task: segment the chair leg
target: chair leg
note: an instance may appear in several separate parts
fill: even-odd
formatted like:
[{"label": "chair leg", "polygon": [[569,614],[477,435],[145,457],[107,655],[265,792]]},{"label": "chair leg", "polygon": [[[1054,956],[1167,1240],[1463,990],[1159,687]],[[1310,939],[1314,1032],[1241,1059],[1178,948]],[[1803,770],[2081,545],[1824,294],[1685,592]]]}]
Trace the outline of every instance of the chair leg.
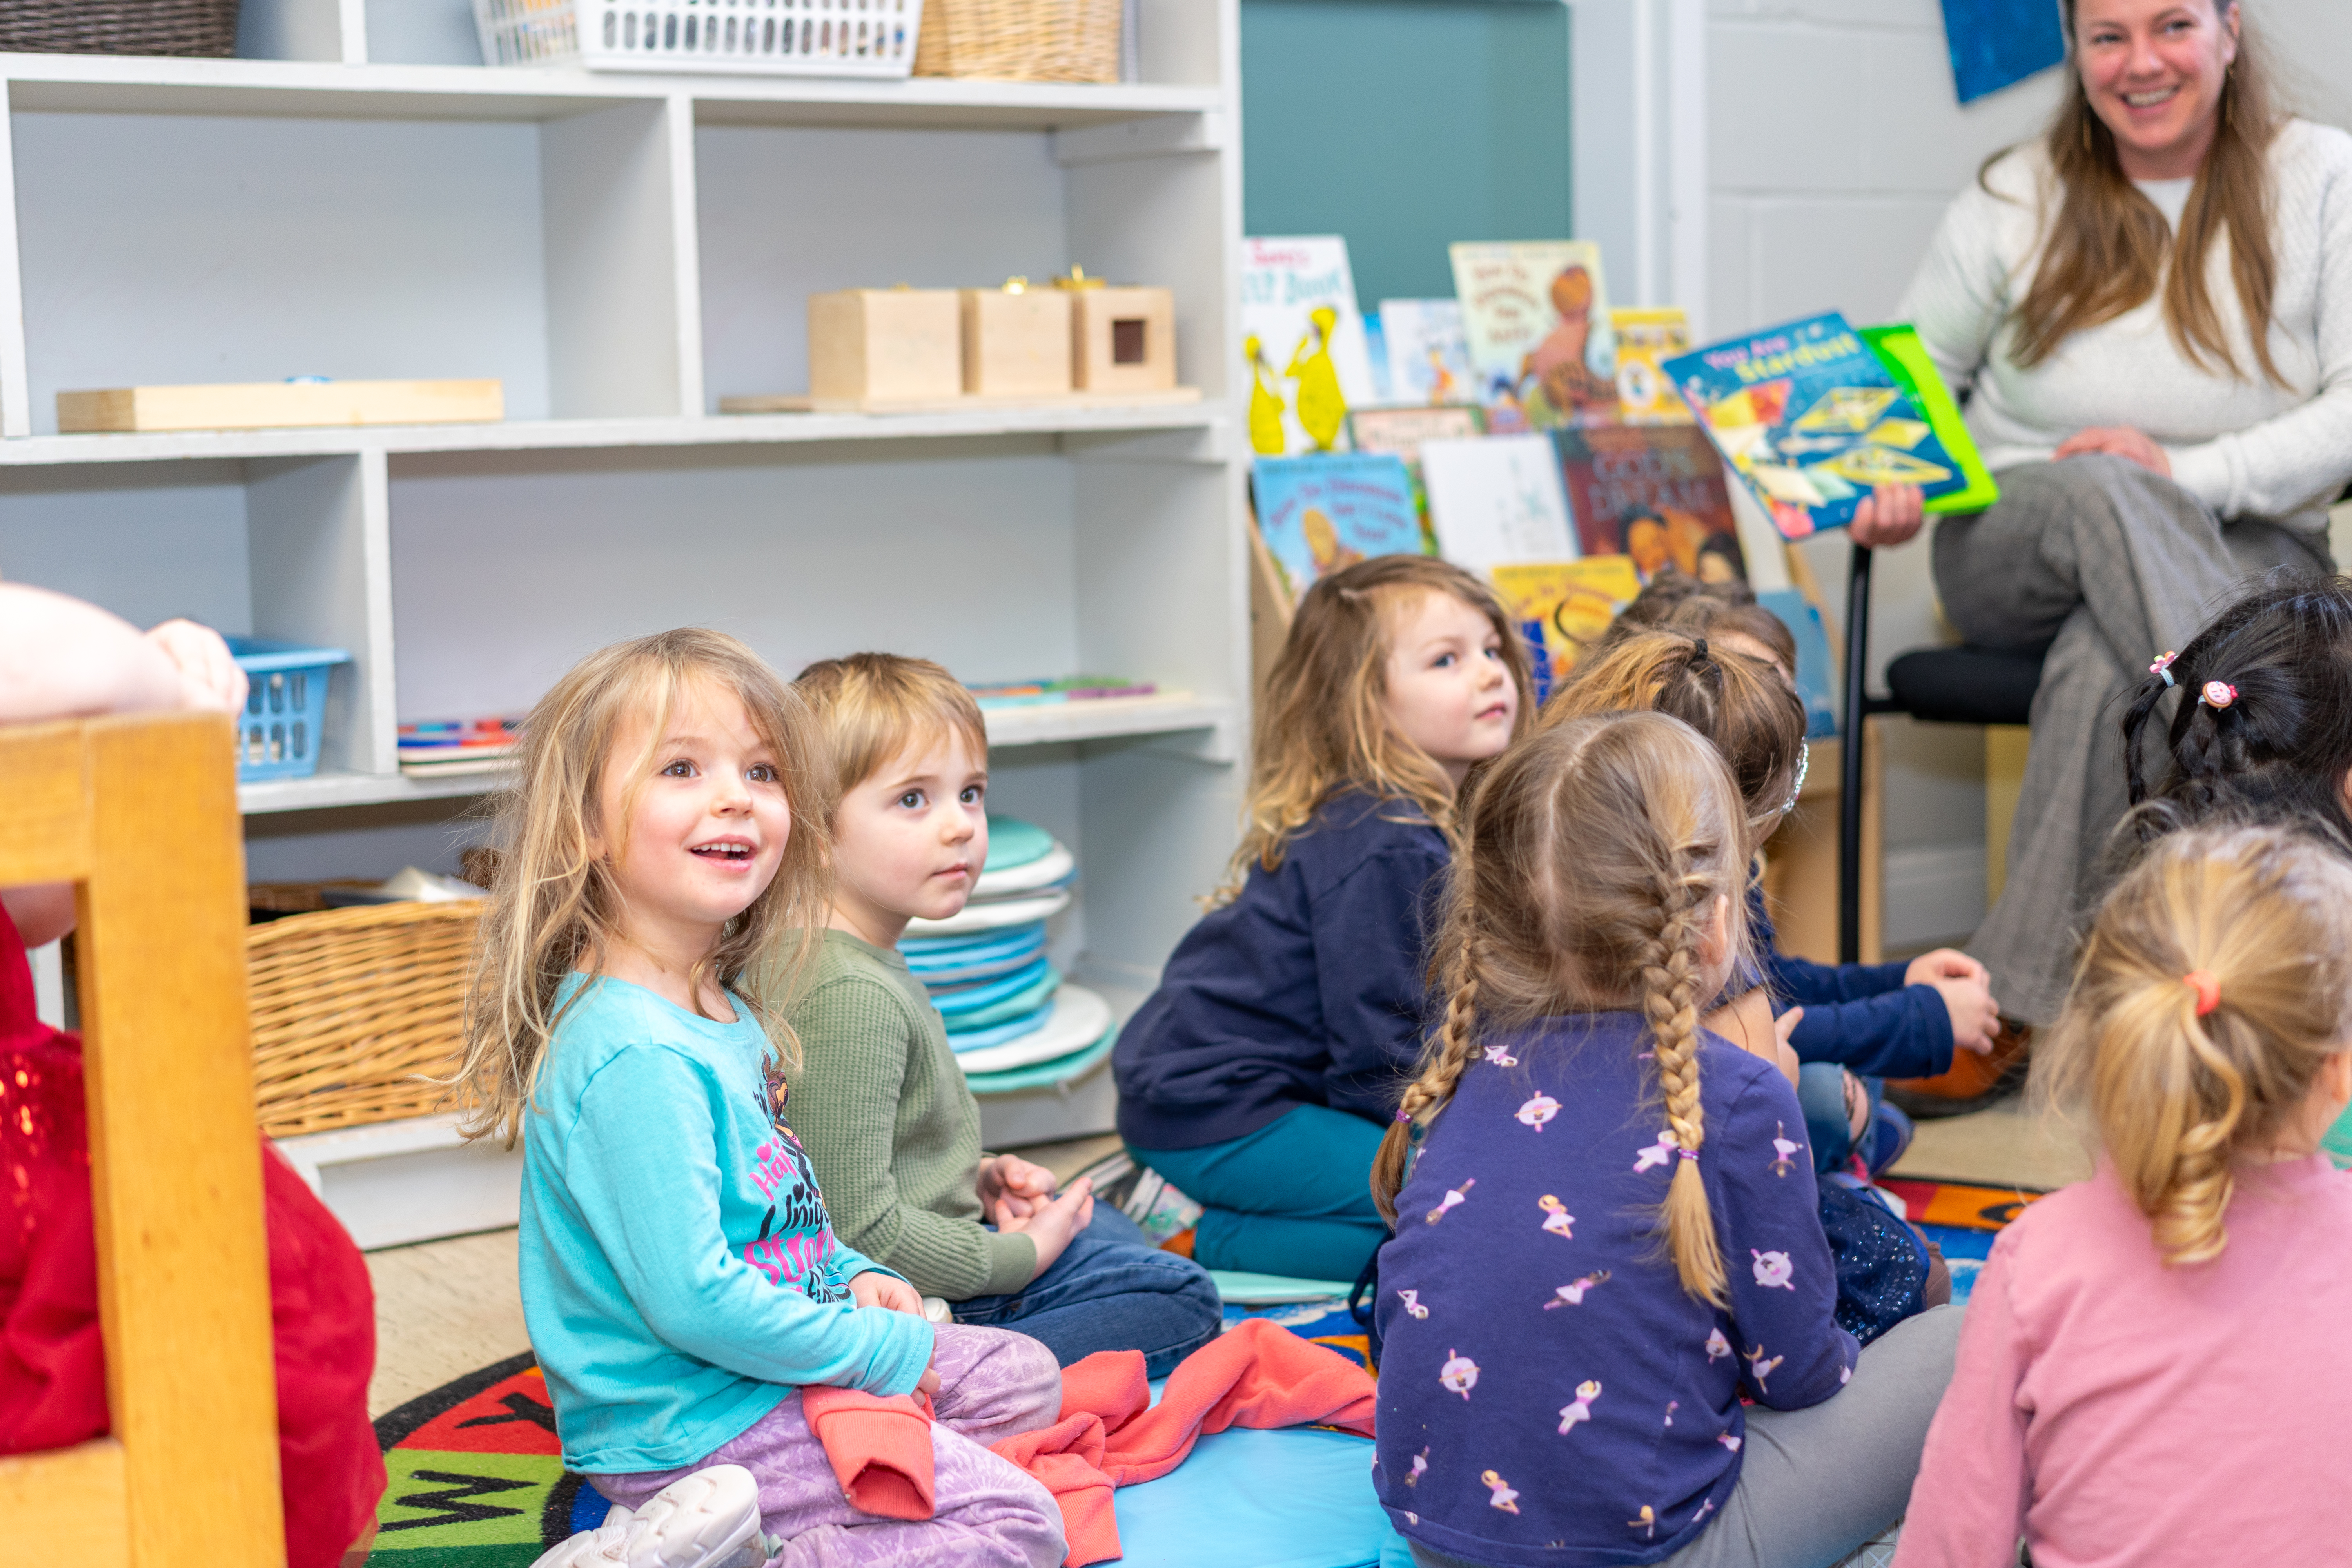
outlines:
[{"label": "chair leg", "polygon": [[1853,545],[1846,611],[1846,636],[1840,811],[1839,867],[1839,958],[1843,964],[1861,961],[1862,928],[1864,731],[1868,708],[1865,688],[1869,637],[1870,594],[1873,552],[1868,547]]}]

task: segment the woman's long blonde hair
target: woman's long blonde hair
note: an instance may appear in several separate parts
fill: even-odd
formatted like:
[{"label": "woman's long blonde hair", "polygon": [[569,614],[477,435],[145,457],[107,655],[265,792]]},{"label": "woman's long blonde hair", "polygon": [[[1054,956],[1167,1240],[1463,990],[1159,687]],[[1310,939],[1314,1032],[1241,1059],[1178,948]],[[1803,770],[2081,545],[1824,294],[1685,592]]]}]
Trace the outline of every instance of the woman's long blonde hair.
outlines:
[{"label": "woman's long blonde hair", "polygon": [[1680,1150],[1663,1212],[1664,1242],[1686,1291],[1718,1305],[1725,1298],[1725,1268],[1696,1157],[1706,1141],[1696,1058],[1700,1007],[1707,999],[1700,938],[1722,899],[1734,952],[1745,944],[1743,886],[1747,837],[1741,797],[1717,748],[1681,721],[1646,710],[1575,718],[1517,743],[1496,763],[1469,804],[1466,850],[1453,865],[1435,951],[1441,955],[1447,1011],[1373,1163],[1371,1190],[1380,1212],[1392,1223],[1415,1125],[1442,1112],[1484,1037],[1563,1012],[1639,1007],[1648,1024],[1665,1120]]},{"label": "woman's long blonde hair", "polygon": [[1272,873],[1281,866],[1289,841],[1334,793],[1350,785],[1416,806],[1450,839],[1456,839],[1456,792],[1441,764],[1396,731],[1386,712],[1385,669],[1396,620],[1425,593],[1446,594],[1487,617],[1502,641],[1505,663],[1519,696],[1514,735],[1525,734],[1534,707],[1526,646],[1491,587],[1463,569],[1433,558],[1399,554],[1363,561],[1317,581],[1303,596],[1257,707],[1244,836],[1213,900],[1223,904],[1239,894],[1254,864]]},{"label": "woman's long blonde hair", "polygon": [[[2223,82],[2215,139],[2197,175],[2175,235],[2163,214],[2122,172],[2113,135],[2090,104],[2077,58],[2069,61],[2067,98],[2043,139],[2061,195],[2037,272],[2015,312],[2014,359],[2022,367],[2042,363],[2073,333],[2119,318],[2163,289],[2162,316],[2174,345],[2189,363],[2243,376],[2208,289],[2211,247],[2226,237],[2232,278],[2258,367],[2274,384],[2285,385],[2267,341],[2278,270],[2271,234],[2274,194],[2266,152],[2285,120],[2276,104],[2265,53],[2241,7],[2239,52]],[[2064,22],[2070,44],[2075,37],[2077,0],[2064,0]],[[2239,0],[2210,0],[2218,25]],[[2005,152],[1985,164],[1983,179]]]},{"label": "woman's long blonde hair", "polygon": [[[496,836],[501,853],[467,998],[466,1058],[457,1080],[472,1101],[464,1130],[470,1138],[495,1134],[512,1146],[561,1016],[554,996],[567,974],[601,973],[624,904],[609,862],[590,848],[600,833],[617,855],[646,764],[682,692],[693,682],[707,682],[732,693],[776,758],[792,821],[776,875],[688,974],[689,993],[698,997],[706,977],[737,992],[788,1060],[797,1053],[773,976],[796,984],[822,930],[829,894],[825,833],[830,792],[821,735],[802,699],[738,638],[706,629],[687,627],[611,646],[582,659],[542,697],[524,723],[516,781],[495,802]],[[602,823],[600,805],[605,775],[614,766],[627,771],[621,824]],[[645,756],[615,756],[616,739],[632,718],[650,720]],[[770,990],[751,984],[750,968],[764,956]]]},{"label": "woman's long blonde hair", "polygon": [[[2193,1265],[2221,1254],[2237,1158],[2271,1148],[2304,1103],[2325,1057],[2352,1037],[2352,863],[2295,828],[2227,825],[2186,829],[2159,842],[2109,893],[2095,917],[2057,1026],[2035,1057],[2043,1095],[2061,1105],[2084,1107],[2123,1187],[2151,1223],[2155,1242],[2168,1264]],[[2210,976],[2217,1005],[2202,1017],[2198,983]]]}]

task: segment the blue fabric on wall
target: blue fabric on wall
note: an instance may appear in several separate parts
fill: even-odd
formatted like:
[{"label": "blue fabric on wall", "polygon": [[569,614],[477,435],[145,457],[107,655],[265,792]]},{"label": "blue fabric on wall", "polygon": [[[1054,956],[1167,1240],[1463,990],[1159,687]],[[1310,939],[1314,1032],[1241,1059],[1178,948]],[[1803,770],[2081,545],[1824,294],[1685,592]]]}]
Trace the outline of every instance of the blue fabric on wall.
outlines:
[{"label": "blue fabric on wall", "polygon": [[1964,104],[2011,85],[2063,60],[2065,47],[2059,0],[1942,0],[1944,22],[1959,102]]}]

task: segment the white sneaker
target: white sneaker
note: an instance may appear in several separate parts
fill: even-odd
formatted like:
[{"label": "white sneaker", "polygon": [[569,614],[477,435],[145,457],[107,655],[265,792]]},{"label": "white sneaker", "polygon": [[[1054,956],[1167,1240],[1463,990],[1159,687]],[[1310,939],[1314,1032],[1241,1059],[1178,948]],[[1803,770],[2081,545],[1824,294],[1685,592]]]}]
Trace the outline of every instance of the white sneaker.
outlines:
[{"label": "white sneaker", "polygon": [[705,1468],[667,1485],[635,1511],[615,1505],[601,1527],[578,1533],[540,1556],[532,1568],[755,1568],[770,1555],[761,1533],[757,1482],[746,1468],[730,1464]]}]

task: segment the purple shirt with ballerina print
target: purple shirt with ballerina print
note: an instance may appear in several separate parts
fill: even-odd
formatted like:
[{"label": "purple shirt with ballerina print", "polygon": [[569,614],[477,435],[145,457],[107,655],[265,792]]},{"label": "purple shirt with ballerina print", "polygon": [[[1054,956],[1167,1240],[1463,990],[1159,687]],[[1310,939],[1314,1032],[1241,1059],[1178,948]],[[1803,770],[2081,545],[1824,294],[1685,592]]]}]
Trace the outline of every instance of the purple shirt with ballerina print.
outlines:
[{"label": "purple shirt with ballerina print", "polygon": [[1697,1159],[1727,1267],[1727,1307],[1720,1310],[1686,1294],[1664,1247],[1660,1209],[1682,1154],[1666,1127],[1648,1032],[1635,1014],[1565,1016],[1489,1039],[1432,1126],[1399,1198],[1398,1235],[1380,1253],[1381,1369],[1375,1483],[1383,1504],[1406,1537],[1453,1556],[1489,1564],[1625,1564],[1656,1563],[1695,1540],[1726,1502],[1740,1471],[1743,1394],[1773,1409],[1809,1407],[1838,1394],[1856,1363],[1857,1342],[1834,1323],[1835,1285],[1796,1094],[1773,1066],[1707,1034],[1697,1052],[1704,1137]]}]

